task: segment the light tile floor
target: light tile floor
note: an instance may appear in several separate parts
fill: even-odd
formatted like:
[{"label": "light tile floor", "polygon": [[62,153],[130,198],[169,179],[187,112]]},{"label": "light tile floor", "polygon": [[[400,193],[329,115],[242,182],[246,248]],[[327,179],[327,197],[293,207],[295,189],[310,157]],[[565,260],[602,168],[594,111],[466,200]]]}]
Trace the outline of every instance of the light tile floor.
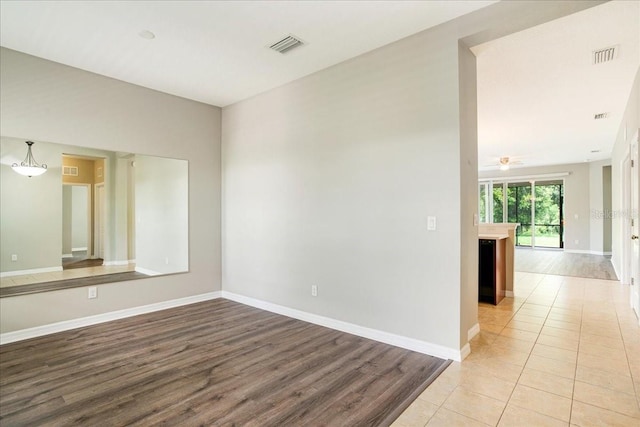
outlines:
[{"label": "light tile floor", "polygon": [[53,281],[94,276],[98,275],[111,274],[131,271],[135,271],[135,264],[131,263],[126,265],[110,266],[97,266],[91,267],[70,269],[53,272],[37,273],[5,277],[0,279],[0,288],[8,287]]},{"label": "light tile floor", "polygon": [[394,427],[435,426],[640,426],[640,329],[637,318],[629,305],[629,289],[619,282],[529,273],[516,273],[515,298],[506,298],[497,306],[479,304],[479,320],[481,331],[471,342],[472,353],[461,363],[453,362],[412,404],[394,423]]}]

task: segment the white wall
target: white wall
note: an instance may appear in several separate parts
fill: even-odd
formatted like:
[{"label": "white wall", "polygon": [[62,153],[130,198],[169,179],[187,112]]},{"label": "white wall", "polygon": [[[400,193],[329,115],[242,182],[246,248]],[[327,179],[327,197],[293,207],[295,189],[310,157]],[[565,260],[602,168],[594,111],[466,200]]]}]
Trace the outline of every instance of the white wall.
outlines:
[{"label": "white wall", "polygon": [[81,250],[80,248],[88,249],[88,218],[89,212],[88,187],[75,185],[71,187],[72,196],[71,199],[72,221],[71,225],[72,231],[72,249]]},{"label": "white wall", "polygon": [[[220,144],[220,109],[111,79],[2,48],[0,52],[0,135],[37,141],[51,141],[70,145],[185,159],[189,161],[189,235],[190,273],[100,285],[97,299],[88,300],[85,288],[64,290],[0,299],[0,332],[6,332],[220,290]],[[52,219],[52,228],[59,230],[63,219],[59,217]],[[55,255],[59,259],[61,245],[59,241]],[[61,196],[47,195],[53,199],[60,203]],[[55,191],[62,192],[59,179]],[[36,149],[36,160],[43,162]]]},{"label": "white wall", "polygon": [[189,267],[188,258],[188,161],[136,155],[134,169],[135,173],[136,239],[136,270],[144,272],[159,274],[187,271]]},{"label": "white wall", "polygon": [[477,95],[476,58],[464,44],[460,42],[459,47],[460,121],[460,181],[461,185],[460,192],[461,214],[460,219],[461,239],[460,243],[461,253],[460,273],[461,277],[460,308],[461,317],[460,324],[460,348],[464,346],[468,339],[469,330],[478,323],[478,246],[477,242],[478,230],[474,222],[474,218],[478,210],[478,197],[477,184],[478,176],[477,165],[478,161],[477,138]]},{"label": "white wall", "polygon": [[[474,108],[475,84],[471,83],[475,61],[466,53],[459,53],[459,40],[471,35],[474,42],[486,41],[486,35],[500,36],[549,19],[550,8],[573,7],[576,3],[536,3],[536,13],[530,13],[531,2],[505,2],[439,26],[223,109],[223,288],[227,291],[460,351],[467,341],[467,330],[477,322],[477,288],[473,282],[477,265],[477,231],[472,222],[477,198],[468,188],[477,188]],[[427,216],[437,217],[437,231],[427,231]],[[311,297],[311,285],[319,286],[318,297]]]},{"label": "white wall", "polygon": [[[622,271],[622,264],[623,242],[629,237],[623,230],[624,221],[627,221],[629,217],[629,212],[625,212],[622,197],[622,184],[623,180],[622,171],[622,163],[628,154],[632,138],[638,130],[640,126],[640,70],[639,68],[634,82],[625,111],[623,115],[612,153],[612,210],[614,214],[612,220],[612,263],[620,278]],[[635,168],[636,173],[640,174],[640,167]]]},{"label": "white wall", "polygon": [[72,254],[72,238],[71,233],[72,229],[71,206],[72,206],[71,193],[71,186],[62,186],[62,214],[63,218],[62,225],[62,254],[67,256]]},{"label": "white wall", "polygon": [[[604,186],[604,167],[612,165],[610,160],[594,162],[589,163],[589,193],[590,215],[590,251],[596,254],[605,254],[605,220],[607,215],[606,208],[611,206],[605,206],[605,195],[607,192]],[[610,189],[608,194],[610,195]]]},{"label": "white wall", "polygon": [[610,165],[603,167],[603,209],[606,214],[603,220],[603,252],[610,255],[612,248],[612,194],[612,169]]}]

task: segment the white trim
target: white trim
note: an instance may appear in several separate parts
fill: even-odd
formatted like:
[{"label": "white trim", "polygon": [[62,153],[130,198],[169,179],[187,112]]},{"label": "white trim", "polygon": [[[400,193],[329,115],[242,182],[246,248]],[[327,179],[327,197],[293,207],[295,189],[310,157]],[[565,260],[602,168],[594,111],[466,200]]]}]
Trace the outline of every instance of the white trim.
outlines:
[{"label": "white trim", "polygon": [[333,329],[392,345],[425,354],[447,359],[452,359],[456,361],[462,361],[465,348],[468,344],[461,350],[459,350],[387,332],[373,329],[350,323],[295,309],[260,300],[226,291],[222,290],[222,298],[227,299],[264,310]]},{"label": "white trim", "polygon": [[164,274],[153,270],[152,270],[139,267],[137,267],[136,266],[135,271],[146,275],[153,276],[161,275]]},{"label": "white trim", "polygon": [[124,265],[133,264],[135,263],[135,260],[119,260],[117,261],[107,261],[103,262],[103,266],[120,266]]},{"label": "white trim", "polygon": [[22,275],[35,274],[44,273],[64,271],[61,265],[56,267],[51,267],[32,269],[23,270],[9,271],[0,273],[0,277],[4,278],[5,277],[9,277]]},{"label": "white trim", "polygon": [[572,173],[570,172],[562,172],[560,173],[554,173],[533,175],[511,176],[505,176],[482,178],[477,179],[479,182],[488,181],[498,182],[513,181],[518,181],[539,180],[543,180],[568,176]]},{"label": "white trim", "polygon": [[630,283],[624,283],[620,271],[616,267],[615,262],[614,264],[612,260],[611,264],[613,269],[616,274],[616,278],[617,276],[619,278],[619,282],[624,285],[630,285]]},{"label": "white trim", "polygon": [[77,251],[86,251],[89,249],[86,247],[81,247],[73,248],[72,246],[72,252]]},{"label": "white trim", "polygon": [[203,294],[197,295],[145,305],[81,318],[64,321],[0,334],[0,344],[5,344],[59,332],[102,323],[157,311],[200,302],[216,299],[221,297],[221,291],[216,291]]},{"label": "white trim", "polygon": [[564,249],[565,254],[566,253],[587,254],[596,255],[600,255],[604,256],[607,255],[611,255],[611,252],[596,251],[590,250],[567,249],[566,249]]},{"label": "white trim", "polygon": [[468,341],[471,341],[480,331],[480,327],[479,323],[477,323],[471,327],[468,331]]},{"label": "white trim", "polygon": [[460,361],[464,360],[467,356],[469,356],[471,352],[471,348],[469,343],[468,343],[460,350],[461,360],[458,361]]},{"label": "white trim", "polygon": [[514,295],[514,292],[509,290],[506,290],[505,293],[505,297],[512,297],[513,299]]},{"label": "white trim", "polygon": [[64,259],[65,258],[73,258],[73,254],[62,254],[62,258]]}]

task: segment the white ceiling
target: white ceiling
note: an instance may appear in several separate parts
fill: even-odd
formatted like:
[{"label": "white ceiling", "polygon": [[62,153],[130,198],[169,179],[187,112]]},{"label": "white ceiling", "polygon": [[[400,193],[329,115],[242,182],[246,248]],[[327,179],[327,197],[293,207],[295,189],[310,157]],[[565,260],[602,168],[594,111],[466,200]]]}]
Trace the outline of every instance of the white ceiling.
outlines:
[{"label": "white ceiling", "polygon": [[[281,85],[488,5],[496,1],[431,1],[4,1],[0,2],[0,45],[19,51],[153,89],[218,106],[225,106]],[[266,48],[289,34],[297,36],[309,44],[283,55]],[[157,37],[152,40],[143,39],[137,34],[143,30],[152,31]]]},{"label": "white ceiling", "polygon": [[[640,2],[623,0],[610,2],[471,48],[477,57],[478,97],[479,169],[484,170],[497,169],[498,157],[509,156],[522,162],[519,167],[592,161],[610,158],[613,145],[640,61]],[[592,66],[592,51],[619,44],[619,55],[614,61]],[[609,112],[608,118],[594,121],[594,114]]]},{"label": "white ceiling", "polygon": [[[8,48],[168,93],[218,106],[225,106],[310,74],[425,29],[491,4],[496,1],[76,1],[4,1],[0,2],[0,45]],[[640,2],[623,0],[610,2],[473,48],[478,62],[479,169],[496,169],[499,156],[510,156],[522,161],[521,166],[569,163],[608,158],[640,60]],[[308,44],[284,56],[266,47],[289,34],[299,37]],[[591,51],[611,45],[620,45],[620,53],[615,62],[591,66]],[[157,38],[148,41],[137,34],[143,30],[153,31]],[[595,121],[593,115],[602,112],[610,113],[608,119]]]}]

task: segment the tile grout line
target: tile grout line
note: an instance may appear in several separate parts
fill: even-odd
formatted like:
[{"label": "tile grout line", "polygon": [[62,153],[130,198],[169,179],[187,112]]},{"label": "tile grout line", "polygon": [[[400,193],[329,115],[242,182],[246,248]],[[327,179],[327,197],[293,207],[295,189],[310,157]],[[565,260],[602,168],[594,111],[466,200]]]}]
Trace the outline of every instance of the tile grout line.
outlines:
[{"label": "tile grout line", "polygon": [[[525,361],[521,371],[511,392],[501,413],[496,426],[499,424],[510,401],[522,375],[529,359],[538,340],[542,329],[549,315],[551,308],[553,305],[548,310],[541,329],[538,333],[536,338],[530,351]],[[531,291],[524,301],[512,316],[509,321],[511,321],[527,302],[533,293],[540,285],[540,284],[546,275],[539,280],[535,287]],[[556,296],[557,299],[557,293]]]},{"label": "tile grout line", "polygon": [[577,375],[578,363],[580,352],[580,348],[582,340],[582,331],[584,315],[584,302],[586,289],[586,285],[582,284],[582,292],[581,301],[582,301],[580,313],[580,328],[578,338],[578,347],[576,353],[576,365],[574,371],[573,385],[572,388],[571,401],[569,417],[569,424],[570,426],[573,416],[573,411],[575,391]]}]

